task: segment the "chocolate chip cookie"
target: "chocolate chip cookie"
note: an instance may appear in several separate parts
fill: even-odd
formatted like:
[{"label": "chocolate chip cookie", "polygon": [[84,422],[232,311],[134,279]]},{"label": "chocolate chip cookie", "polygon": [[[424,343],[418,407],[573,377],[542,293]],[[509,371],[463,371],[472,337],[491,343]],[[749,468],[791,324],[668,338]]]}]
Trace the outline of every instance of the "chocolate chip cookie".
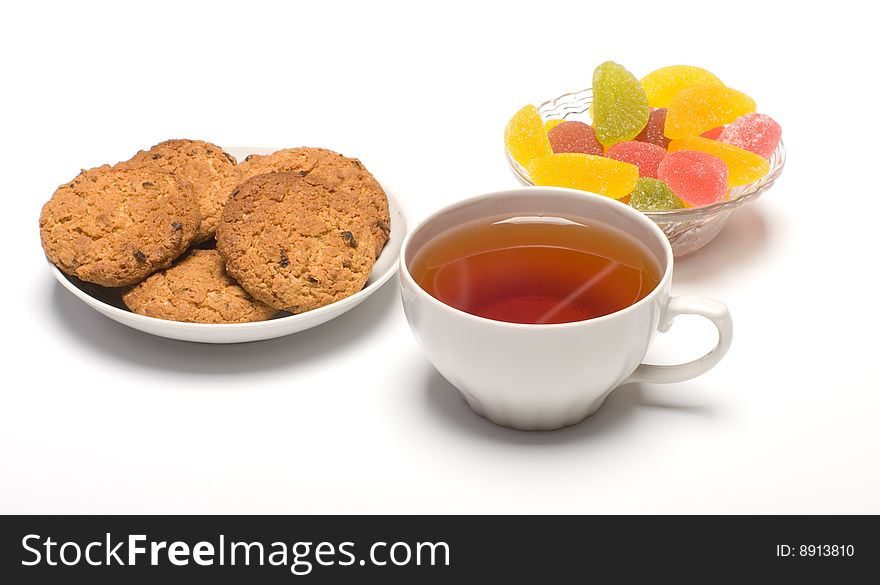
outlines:
[{"label": "chocolate chip cookie", "polygon": [[223,259],[215,249],[194,249],[170,268],[155,273],[123,295],[122,299],[126,306],[134,312],[143,315],[162,319],[195,323],[241,323],[268,320],[279,311],[254,299],[225,272]]},{"label": "chocolate chip cookie", "polygon": [[40,217],[40,233],[43,247],[49,259],[65,273],[102,286],[115,287],[138,283],[155,271],[168,266],[189,247],[195,238],[200,221],[198,204],[192,188],[165,170],[103,165],[80,173],[74,180],[59,187],[43,208]]},{"label": "chocolate chip cookie", "polygon": [[326,305],[351,295],[363,288],[374,264],[376,246],[371,227],[364,222],[372,208],[366,210],[364,201],[349,189],[333,189],[297,172],[259,174],[244,182],[232,194],[223,212],[216,236],[218,250],[225,260],[227,272],[255,298],[277,309],[300,313]]},{"label": "chocolate chip cookie", "polygon": [[369,226],[374,238],[374,248],[377,258],[388,239],[390,231],[390,218],[387,196],[378,182],[359,160],[347,157],[327,149],[304,147],[280,150],[270,155],[251,155],[238,166],[242,180],[261,174],[271,172],[290,172],[309,177],[314,183],[321,182],[331,190],[348,192],[356,201],[365,223]]}]

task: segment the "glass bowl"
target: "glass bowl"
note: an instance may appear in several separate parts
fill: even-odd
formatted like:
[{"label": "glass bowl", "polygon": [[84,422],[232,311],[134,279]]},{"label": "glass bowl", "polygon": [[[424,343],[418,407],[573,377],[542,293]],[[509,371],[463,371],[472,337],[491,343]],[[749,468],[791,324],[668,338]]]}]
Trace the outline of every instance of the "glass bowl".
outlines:
[{"label": "glass bowl", "polygon": [[[716,203],[699,207],[667,211],[643,212],[662,229],[669,239],[676,257],[685,256],[705,246],[719,233],[732,213],[740,207],[756,199],[765,191],[772,186],[783,170],[785,159],[785,149],[782,140],[769,160],[771,170],[763,178],[750,184],[733,188],[726,200]],[[538,109],[543,121],[558,119],[591,123],[589,108],[592,101],[592,89],[565,94],[545,102]],[[506,150],[508,164],[523,185],[533,185],[527,170],[513,159]]]}]

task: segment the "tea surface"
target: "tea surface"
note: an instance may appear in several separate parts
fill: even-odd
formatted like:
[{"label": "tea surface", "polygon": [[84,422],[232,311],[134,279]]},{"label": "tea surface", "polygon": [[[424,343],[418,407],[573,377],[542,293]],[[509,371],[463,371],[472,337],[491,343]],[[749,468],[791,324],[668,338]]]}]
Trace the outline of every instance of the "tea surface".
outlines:
[{"label": "tea surface", "polygon": [[659,282],[659,267],[642,245],[629,237],[605,226],[588,224],[585,220],[550,217],[512,217],[480,220],[462,225],[431,240],[413,258],[409,269],[413,277],[423,289],[443,303],[474,315],[500,321],[531,324],[563,323],[591,319],[623,309],[644,298]]}]

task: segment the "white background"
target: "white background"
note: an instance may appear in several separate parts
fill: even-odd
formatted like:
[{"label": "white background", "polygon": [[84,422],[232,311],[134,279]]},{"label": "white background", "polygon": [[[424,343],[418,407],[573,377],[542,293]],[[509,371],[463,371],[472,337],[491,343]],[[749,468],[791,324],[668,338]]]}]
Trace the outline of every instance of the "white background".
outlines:
[{"label": "white background", "polygon": [[[879,513],[880,441],[878,378],[878,129],[875,19],[856,3],[554,2],[345,3],[163,2],[16,4],[5,7],[0,32],[2,141],[3,379],[0,395],[0,512],[202,513],[409,512],[602,513]],[[37,220],[42,203],[81,168],[117,161],[166,138],[200,138],[228,146],[325,146],[359,158],[403,199],[413,220],[466,196],[517,185],[502,155],[501,134],[507,118],[521,106],[589,86],[594,65],[611,58],[640,76],[663,65],[682,63],[706,66],[781,122],[789,156],[781,181],[756,203],[736,213],[716,242],[677,264],[673,292],[706,294],[728,302],[736,324],[733,348],[719,367],[695,381],[668,386],[630,385],[615,392],[600,412],[580,425],[554,433],[525,433],[499,428],[476,416],[422,356],[405,323],[395,282],[338,321],[289,338],[240,346],[204,346],[158,339],[125,328],[84,307],[51,278],[40,247]],[[693,358],[714,343],[710,325],[682,317],[648,356],[668,360]]]}]

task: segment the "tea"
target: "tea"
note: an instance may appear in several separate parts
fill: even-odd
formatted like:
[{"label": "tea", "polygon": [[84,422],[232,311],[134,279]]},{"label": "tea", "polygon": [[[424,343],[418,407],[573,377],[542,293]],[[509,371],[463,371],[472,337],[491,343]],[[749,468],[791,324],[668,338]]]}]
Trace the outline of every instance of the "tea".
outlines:
[{"label": "tea", "polygon": [[660,269],[649,253],[638,242],[611,228],[585,220],[556,217],[502,217],[471,222],[444,233],[427,243],[415,256],[410,264],[410,271],[414,279],[423,289],[441,302],[474,315],[500,321],[531,324],[552,324],[585,320],[616,312],[637,302],[653,290],[659,282]]}]

